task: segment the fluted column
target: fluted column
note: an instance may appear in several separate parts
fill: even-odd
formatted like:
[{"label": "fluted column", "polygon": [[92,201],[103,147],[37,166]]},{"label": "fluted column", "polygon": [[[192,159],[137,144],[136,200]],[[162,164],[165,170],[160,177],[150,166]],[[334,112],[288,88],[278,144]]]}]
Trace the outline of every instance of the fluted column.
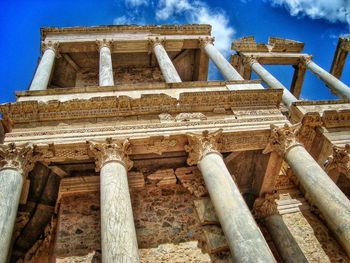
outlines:
[{"label": "fluted column", "polygon": [[324,82],[325,82],[330,89],[332,93],[341,98],[345,99],[349,99],[350,97],[350,88],[338,79],[312,61],[310,57],[303,57],[306,67]]},{"label": "fluted column", "polygon": [[175,83],[182,82],[180,77],[166,51],[162,43],[162,42],[166,41],[158,38],[154,38],[156,39],[150,39],[150,42],[151,48],[154,53],[158,63],[161,71],[166,83]]},{"label": "fluted column", "polygon": [[201,49],[204,50],[204,51],[213,62],[219,70],[225,79],[226,80],[230,81],[239,80],[243,80],[243,78],[234,68],[216,48],[213,44],[213,38],[206,37],[208,38],[200,38],[199,40]]},{"label": "fluted column", "polygon": [[8,257],[11,244],[11,240],[21,194],[23,185],[24,179],[28,172],[32,169],[34,164],[33,153],[33,146],[30,144],[26,144],[21,146],[17,146],[12,143],[7,145],[0,145],[0,252],[0,263],[6,263]]},{"label": "fluted column", "polygon": [[258,62],[255,58],[250,58],[250,57],[245,59],[245,63],[249,64],[254,72],[271,88],[274,89],[282,89],[283,91],[282,100],[285,105],[289,108],[293,102],[298,101],[298,99],[281,83]]},{"label": "fluted column", "polygon": [[130,263],[139,262],[138,247],[129,190],[128,185],[127,172],[132,166],[132,162],[128,159],[129,145],[129,140],[121,140],[113,141],[109,139],[104,143],[88,142],[89,150],[90,154],[96,158],[96,167],[100,172],[101,215],[101,235],[102,261],[105,263],[112,263],[117,262]]},{"label": "fluted column", "polygon": [[99,52],[99,86],[114,86],[114,80],[112,63],[111,52],[112,41],[109,41],[105,39],[101,40],[97,40],[96,42],[98,46]]},{"label": "fluted column", "polygon": [[326,221],[328,225],[344,248],[348,255],[350,255],[350,201],[335,184],[332,180],[298,141],[297,137],[301,128],[301,124],[297,124],[290,126],[286,124],[285,126],[280,128],[276,126],[272,125],[272,129],[269,143],[264,151],[265,153],[274,151],[278,152],[285,160],[288,164],[312,203],[317,206]]},{"label": "fluted column", "polygon": [[42,57],[38,66],[31,84],[29,90],[46,90],[48,86],[49,82],[52,72],[55,59],[56,56],[58,52],[58,48],[59,44],[58,42],[54,42],[48,41],[50,42],[44,43],[42,47],[44,51]]},{"label": "fluted column", "polygon": [[189,143],[185,148],[189,155],[187,162],[191,165],[197,164],[200,171],[203,177],[217,215],[229,246],[234,262],[276,262],[265,240],[242,196],[238,188],[226,167],[222,157],[219,151],[220,146],[221,130],[211,134],[204,130],[203,135],[191,134],[187,135]]},{"label": "fluted column", "polygon": [[289,230],[278,210],[276,201],[277,197],[274,195],[269,195],[261,199],[257,199],[254,204],[254,208],[253,209],[255,217],[263,221],[277,249],[279,254],[282,258],[284,263],[307,263],[308,261],[295,239]]}]

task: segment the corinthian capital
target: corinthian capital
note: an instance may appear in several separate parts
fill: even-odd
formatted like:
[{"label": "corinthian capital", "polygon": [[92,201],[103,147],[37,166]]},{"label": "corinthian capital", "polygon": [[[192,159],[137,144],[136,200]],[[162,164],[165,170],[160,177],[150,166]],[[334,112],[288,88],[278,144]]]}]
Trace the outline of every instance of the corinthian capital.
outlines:
[{"label": "corinthian capital", "polygon": [[281,156],[285,156],[285,155],[290,149],[294,147],[302,144],[298,142],[298,137],[300,129],[302,125],[301,123],[296,123],[298,124],[290,125],[286,124],[282,127],[280,128],[277,126],[272,124],[271,127],[271,133],[268,144],[267,145],[263,152],[264,154],[269,153],[273,151],[275,151],[281,155]]},{"label": "corinthian capital", "polygon": [[59,54],[59,42],[55,41],[48,41],[46,42],[42,42],[41,45],[41,51],[44,52],[49,49],[55,52],[56,56]]},{"label": "corinthian capital", "polygon": [[303,56],[302,55],[301,60],[304,64],[308,64],[309,63],[312,61],[312,56]]},{"label": "corinthian capital", "polygon": [[345,175],[350,179],[350,144],[346,144],[345,147],[333,146],[333,155],[329,156],[325,163],[325,170],[328,172],[332,171],[330,170],[335,170]]},{"label": "corinthian capital", "polygon": [[220,141],[222,134],[222,129],[220,129],[210,134],[208,130],[202,132],[202,134],[198,134],[188,133],[187,136],[189,144],[185,146],[186,153],[188,151],[188,156],[187,163],[190,165],[195,165],[202,160],[203,157],[210,153],[216,153],[220,154]]},{"label": "corinthian capital", "polygon": [[15,169],[19,171],[25,177],[27,176],[28,172],[32,170],[37,159],[38,155],[33,156],[34,146],[31,144],[15,145],[14,143],[10,143],[5,145],[4,144],[0,145],[0,170],[5,169]]},{"label": "corinthian capital", "polygon": [[278,213],[277,205],[276,200],[278,199],[278,195],[276,194],[268,194],[263,198],[259,198],[254,202],[253,211],[252,209],[253,216],[257,219],[263,219],[267,217]]},{"label": "corinthian capital", "polygon": [[99,51],[102,47],[108,47],[110,50],[113,46],[113,40],[109,40],[103,39],[101,40],[96,40],[96,44]]},{"label": "corinthian capital", "polygon": [[214,37],[209,37],[210,36],[206,37],[201,37],[198,39],[199,43],[199,46],[202,50],[205,46],[205,45],[209,44],[213,44],[213,43],[215,39]]},{"label": "corinthian capital", "polygon": [[254,63],[258,62],[256,57],[252,55],[253,56],[245,56],[243,59],[243,63],[246,65],[252,65]]},{"label": "corinthian capital", "polygon": [[114,140],[113,142],[111,138],[107,138],[105,143],[101,143],[90,141],[87,142],[88,146],[88,151],[89,155],[95,158],[96,162],[96,170],[98,171],[108,162],[115,161],[119,162],[124,165],[127,170],[131,170],[133,163],[128,156],[130,153],[130,143],[128,139],[122,140]]}]

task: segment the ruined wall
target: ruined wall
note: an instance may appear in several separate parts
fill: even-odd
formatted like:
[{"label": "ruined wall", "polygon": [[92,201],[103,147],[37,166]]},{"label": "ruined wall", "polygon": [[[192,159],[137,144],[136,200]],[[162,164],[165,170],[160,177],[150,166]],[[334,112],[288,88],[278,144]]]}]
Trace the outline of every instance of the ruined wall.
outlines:
[{"label": "ruined wall", "polygon": [[[136,83],[159,82],[164,82],[161,72],[158,67],[149,67],[134,66],[130,67],[118,67],[113,69],[114,77],[114,84],[123,83]],[[99,79],[97,70],[88,69],[77,73],[75,86],[78,87],[94,86],[98,86]]]}]

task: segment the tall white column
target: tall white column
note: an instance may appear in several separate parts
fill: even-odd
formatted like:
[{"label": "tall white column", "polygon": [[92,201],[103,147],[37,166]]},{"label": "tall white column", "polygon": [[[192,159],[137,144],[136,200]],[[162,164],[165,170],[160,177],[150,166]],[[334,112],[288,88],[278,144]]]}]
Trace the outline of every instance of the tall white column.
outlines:
[{"label": "tall white column", "polygon": [[350,257],[350,201],[337,186],[313,158],[299,142],[297,138],[300,130],[301,124],[297,124],[290,126],[286,124],[285,126],[280,128],[272,125],[272,129],[269,143],[263,153],[274,151],[279,153],[285,160],[288,164],[312,203],[317,206],[328,225],[340,242]]},{"label": "tall white column", "polygon": [[189,154],[187,162],[190,165],[197,164],[204,180],[214,207],[229,246],[234,262],[276,262],[263,236],[243,198],[238,188],[226,167],[222,157],[219,152],[220,144],[221,130],[211,134],[204,130],[203,135],[191,134],[186,135],[190,144],[184,148]]},{"label": "tall white column", "polygon": [[175,83],[182,82],[180,77],[176,69],[168,55],[162,44],[162,40],[158,39],[160,38],[156,38],[154,39],[150,39],[150,44],[154,53],[158,63],[161,71],[166,83]]},{"label": "tall white column", "polygon": [[114,80],[112,63],[111,52],[112,41],[108,41],[105,39],[101,40],[97,40],[96,42],[98,46],[99,50],[99,86],[114,86]]},{"label": "tall white column", "polygon": [[132,166],[132,162],[128,159],[129,144],[128,140],[120,141],[122,140],[114,141],[107,139],[106,143],[102,143],[88,142],[90,152],[96,159],[96,168],[100,170],[101,215],[101,236],[102,258],[103,263],[112,263],[116,262],[131,263],[139,262],[138,247],[130,196],[128,185],[127,172]]},{"label": "tall white column", "polygon": [[303,57],[304,60],[307,68],[323,81],[330,89],[332,93],[341,98],[348,99],[350,98],[350,88],[338,79],[331,74],[320,67],[315,63],[312,61],[310,57]]},{"label": "tall white column", "polygon": [[282,100],[285,105],[286,105],[288,109],[294,101],[295,102],[299,100],[281,83],[270,73],[259,63],[258,63],[256,59],[252,58],[247,58],[245,63],[249,63],[252,69],[269,87],[273,89],[282,89],[283,91]]},{"label": "tall white column", "polygon": [[56,55],[57,55],[59,43],[57,42],[53,42],[49,41],[49,42],[43,44],[44,53],[43,53],[42,57],[38,66],[31,84],[29,90],[46,90],[48,86],[49,82],[52,72],[55,59]]},{"label": "tall white column", "polygon": [[239,80],[243,80],[243,78],[234,68],[224,57],[216,48],[213,44],[213,38],[201,38],[199,39],[200,43],[200,46],[205,52],[208,56],[213,62],[219,70],[225,79],[226,80],[230,81]]},{"label": "tall white column", "polygon": [[24,179],[28,172],[33,168],[34,162],[32,158],[33,154],[33,146],[29,144],[17,147],[14,143],[6,145],[0,145],[0,263],[6,263],[8,259],[11,244],[11,240],[16,218],[18,207],[23,185]]}]

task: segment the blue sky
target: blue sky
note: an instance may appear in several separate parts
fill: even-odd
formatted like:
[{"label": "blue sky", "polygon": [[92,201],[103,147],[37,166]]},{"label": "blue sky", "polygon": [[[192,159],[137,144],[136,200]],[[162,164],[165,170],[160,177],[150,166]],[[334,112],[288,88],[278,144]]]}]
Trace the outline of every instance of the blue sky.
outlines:
[{"label": "blue sky", "polygon": [[[85,26],[119,24],[143,24],[208,23],[213,25],[213,33],[216,38],[215,44],[228,58],[230,54],[230,44],[234,39],[253,34],[259,42],[266,42],[269,36],[283,37],[305,42],[305,52],[314,55],[314,61],[325,69],[329,71],[339,35],[349,33],[350,15],[350,0],[223,0],[219,1],[209,0],[119,0],[101,0],[97,1],[87,0],[61,1],[38,0],[0,0],[0,103],[14,101],[14,91],[27,90],[40,55],[40,28],[48,26],[62,27],[67,26]],[[306,99],[335,99],[321,81],[308,72],[306,78],[302,93],[302,97]],[[274,75],[279,77],[288,88],[292,77],[291,67],[268,66],[268,68]],[[343,71],[342,80],[350,86],[350,60]],[[212,70],[211,79],[220,79],[221,77],[216,71]]]}]

